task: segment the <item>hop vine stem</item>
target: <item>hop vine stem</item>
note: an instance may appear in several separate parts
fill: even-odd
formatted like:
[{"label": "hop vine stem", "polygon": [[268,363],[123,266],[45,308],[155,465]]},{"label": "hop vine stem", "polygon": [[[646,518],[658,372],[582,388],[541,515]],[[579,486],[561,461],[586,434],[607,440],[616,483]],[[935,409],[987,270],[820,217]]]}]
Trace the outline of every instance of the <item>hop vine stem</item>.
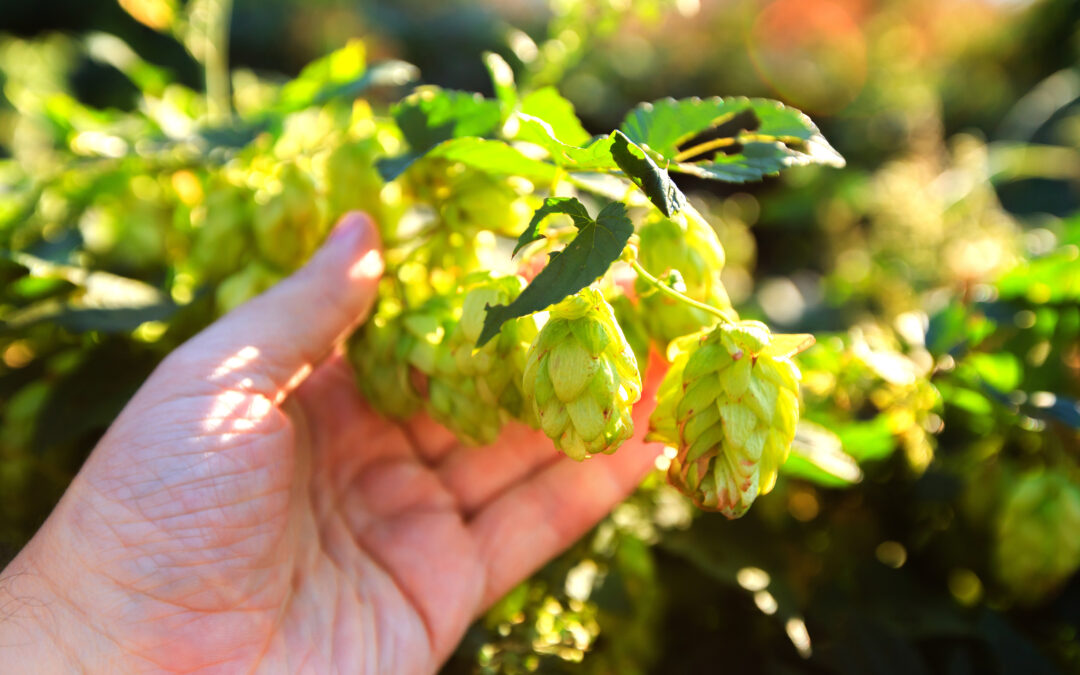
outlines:
[{"label": "hop vine stem", "polygon": [[692,299],[663,283],[643,268],[635,259],[629,263],[638,275],[653,286],[660,292],[688,305],[717,317],[724,324],[733,325],[735,321],[727,313],[720,309]]}]

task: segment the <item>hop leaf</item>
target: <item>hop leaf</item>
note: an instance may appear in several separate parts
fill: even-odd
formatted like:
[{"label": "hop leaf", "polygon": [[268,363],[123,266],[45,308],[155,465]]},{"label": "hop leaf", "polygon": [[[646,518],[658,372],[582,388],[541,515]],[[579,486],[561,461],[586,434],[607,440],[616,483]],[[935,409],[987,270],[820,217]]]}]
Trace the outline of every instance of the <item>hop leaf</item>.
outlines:
[{"label": "hop leaf", "polygon": [[758,495],[768,493],[775,484],[778,470],[786,459],[799,417],[798,384],[800,373],[787,355],[775,356],[770,353],[771,334],[764,323],[745,321],[678,338],[668,350],[673,362],[658,391],[658,404],[650,420],[650,438],[676,446],[678,453],[669,470],[669,481],[702,508],[719,511],[731,519],[742,516]]},{"label": "hop leaf", "polygon": [[640,397],[641,381],[635,356],[615,319],[612,308],[596,289],[586,288],[552,307],[548,321],[530,347],[523,382],[524,395],[530,401],[542,429],[562,452],[578,461],[594,453],[612,453],[633,434],[631,407]]}]

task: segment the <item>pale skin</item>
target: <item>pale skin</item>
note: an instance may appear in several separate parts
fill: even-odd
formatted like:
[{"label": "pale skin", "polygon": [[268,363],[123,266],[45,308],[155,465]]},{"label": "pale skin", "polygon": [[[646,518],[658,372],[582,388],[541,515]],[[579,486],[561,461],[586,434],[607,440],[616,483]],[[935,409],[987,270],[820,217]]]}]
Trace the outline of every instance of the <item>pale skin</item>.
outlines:
[{"label": "pale skin", "polygon": [[[495,446],[461,447],[450,434],[423,415],[404,425],[383,420],[361,398],[339,348],[341,341],[371,308],[382,267],[378,237],[366,216],[350,213],[308,265],[270,291],[230,313],[169,356],[134,397],[97,446],[48,520],[0,576],[0,670],[18,665],[19,672],[431,673],[450,655],[471,621],[517,583],[576,540],[631,491],[652,466],[660,447],[641,441],[649,406],[635,410],[636,437],[613,454],[577,463],[556,453],[549,439],[525,426],[509,425]],[[652,401],[658,372],[646,379],[643,401]]]}]

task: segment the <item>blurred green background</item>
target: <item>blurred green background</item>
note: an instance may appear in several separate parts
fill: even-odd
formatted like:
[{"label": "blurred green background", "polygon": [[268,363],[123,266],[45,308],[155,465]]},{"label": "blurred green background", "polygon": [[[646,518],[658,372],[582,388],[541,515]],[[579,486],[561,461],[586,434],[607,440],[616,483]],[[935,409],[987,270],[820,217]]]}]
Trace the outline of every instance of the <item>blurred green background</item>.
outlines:
[{"label": "blurred green background", "polygon": [[[1080,4],[1072,0],[463,0],[333,1],[237,0],[228,49],[238,98],[247,72],[271,82],[286,81],[310,61],[361,37],[371,62],[398,58],[419,66],[422,82],[492,94],[481,54],[494,50],[535,84],[558,84],[592,133],[607,133],[634,104],[666,96],[748,95],[774,97],[808,112],[849,163],[844,171],[805,167],[759,184],[720,186],[679,178],[715,223],[729,258],[723,281],[740,312],[790,332],[816,332],[819,344],[803,356],[805,417],[782,483],[738,522],[694,512],[656,476],[577,546],[509,596],[469,632],[446,672],[1067,673],[1080,668],[1080,341]],[[157,76],[202,90],[203,69],[178,42],[151,27],[163,3],[150,0],[0,1],[0,154],[4,159],[0,195],[13,201],[42,141],[25,103],[36,90],[67,90],[87,107],[135,112]],[[60,329],[62,343],[94,351],[90,365],[43,366],[33,350],[41,336],[16,332],[9,322],[0,338],[0,561],[13,554],[35,530],[102,429],[171,343]],[[87,33],[116,35],[150,64],[139,86],[85,40]],[[1,318],[8,323],[28,291],[22,273],[5,268]],[[0,230],[5,250],[21,250],[13,210],[4,201]],[[151,281],[154,273],[118,263],[111,269]]]}]

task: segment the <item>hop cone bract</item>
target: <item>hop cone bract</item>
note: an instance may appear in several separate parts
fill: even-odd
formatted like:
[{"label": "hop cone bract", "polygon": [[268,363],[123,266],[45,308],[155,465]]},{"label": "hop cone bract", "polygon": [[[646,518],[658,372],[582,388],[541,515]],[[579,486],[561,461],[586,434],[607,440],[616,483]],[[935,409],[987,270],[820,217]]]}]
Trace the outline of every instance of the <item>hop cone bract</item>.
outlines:
[{"label": "hop cone bract", "polygon": [[640,396],[641,382],[635,356],[614,316],[613,310],[598,290],[587,288],[551,307],[547,322],[529,348],[523,383],[525,395],[531,402],[542,429],[562,452],[575,459],[582,460],[589,454],[614,452],[633,432],[631,409]]},{"label": "hop cone bract", "polygon": [[395,297],[383,298],[376,311],[349,339],[347,349],[348,358],[353,368],[357,385],[371,406],[385,416],[396,419],[407,419],[419,410],[422,402],[413,385],[408,360],[408,349],[412,341],[406,330],[400,305]]},{"label": "hop cone bract", "polygon": [[757,496],[771,491],[791,444],[799,414],[798,391],[799,371],[788,356],[772,356],[768,350],[772,337],[766,325],[750,320],[731,325],[723,325],[678,339],[670,345],[673,362],[657,393],[658,404],[650,420],[650,439],[667,443],[679,450],[669,469],[669,481],[700,507],[719,511],[731,519],[742,516]]},{"label": "hop cone bract", "polygon": [[997,576],[1024,603],[1037,603],[1059,587],[1080,568],[1080,487],[1061,474],[1049,471],[1024,475],[1009,491],[998,523],[995,551]]}]

